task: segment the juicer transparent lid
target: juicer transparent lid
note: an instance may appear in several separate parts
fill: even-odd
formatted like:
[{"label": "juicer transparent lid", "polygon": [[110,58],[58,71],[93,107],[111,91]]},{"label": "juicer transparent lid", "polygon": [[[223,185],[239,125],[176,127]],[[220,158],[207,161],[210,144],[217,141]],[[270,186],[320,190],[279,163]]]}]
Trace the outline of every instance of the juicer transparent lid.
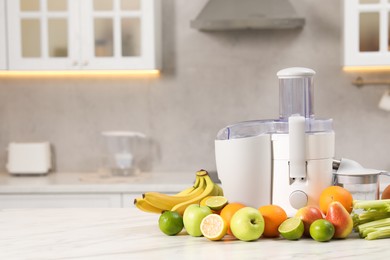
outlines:
[{"label": "juicer transparent lid", "polygon": [[[265,134],[286,134],[289,132],[288,121],[282,120],[253,120],[251,121],[247,121],[241,122],[227,126],[221,129],[218,133],[216,139],[219,140],[225,140],[243,138],[251,137],[260,135]],[[306,118],[305,123],[305,132],[308,133],[333,132],[333,119],[320,119]]]},{"label": "juicer transparent lid", "polygon": [[279,82],[279,119],[271,120],[260,120],[246,121],[227,126],[221,129],[217,135],[217,140],[224,140],[257,136],[262,134],[285,133],[287,134],[289,129],[288,122],[289,117],[298,115],[304,117],[306,125],[305,128],[306,133],[330,132],[333,131],[333,119],[315,119],[313,105],[314,90],[313,83],[313,76],[315,75],[315,71],[311,69],[300,67],[293,67],[280,70],[277,74]]}]

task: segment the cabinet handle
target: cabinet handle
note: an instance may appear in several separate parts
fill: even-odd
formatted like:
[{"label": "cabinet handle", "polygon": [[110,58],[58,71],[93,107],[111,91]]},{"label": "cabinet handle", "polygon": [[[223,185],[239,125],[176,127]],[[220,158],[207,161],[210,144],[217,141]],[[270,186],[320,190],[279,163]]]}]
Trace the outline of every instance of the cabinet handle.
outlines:
[{"label": "cabinet handle", "polygon": [[75,66],[79,65],[78,64],[78,62],[77,61],[73,61],[72,65]]},{"label": "cabinet handle", "polygon": [[89,63],[86,59],[83,63],[83,66],[88,66],[89,64]]}]

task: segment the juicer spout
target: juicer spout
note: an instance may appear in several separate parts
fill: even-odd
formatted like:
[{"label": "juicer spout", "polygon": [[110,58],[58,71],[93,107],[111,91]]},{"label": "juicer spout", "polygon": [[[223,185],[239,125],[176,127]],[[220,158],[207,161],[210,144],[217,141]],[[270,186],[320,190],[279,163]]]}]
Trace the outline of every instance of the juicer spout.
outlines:
[{"label": "juicer spout", "polygon": [[305,123],[305,117],[298,115],[293,115],[289,117],[289,170],[290,182],[296,180],[305,180],[306,178],[307,167],[306,156],[306,146]]}]

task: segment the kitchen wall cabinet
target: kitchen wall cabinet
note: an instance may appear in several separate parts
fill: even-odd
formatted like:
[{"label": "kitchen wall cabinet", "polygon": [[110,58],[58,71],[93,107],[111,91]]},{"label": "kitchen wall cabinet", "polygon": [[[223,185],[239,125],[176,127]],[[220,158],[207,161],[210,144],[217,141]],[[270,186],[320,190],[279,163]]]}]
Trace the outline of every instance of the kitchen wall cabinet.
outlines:
[{"label": "kitchen wall cabinet", "polygon": [[160,0],[11,0],[7,0],[7,18],[9,53],[9,70],[118,70],[141,69],[159,69],[160,23]]},{"label": "kitchen wall cabinet", "polygon": [[6,67],[6,41],[5,18],[5,0],[0,0],[0,70],[2,70],[6,69],[7,65]]},{"label": "kitchen wall cabinet", "polygon": [[344,0],[344,66],[377,66],[390,65],[390,0]]}]

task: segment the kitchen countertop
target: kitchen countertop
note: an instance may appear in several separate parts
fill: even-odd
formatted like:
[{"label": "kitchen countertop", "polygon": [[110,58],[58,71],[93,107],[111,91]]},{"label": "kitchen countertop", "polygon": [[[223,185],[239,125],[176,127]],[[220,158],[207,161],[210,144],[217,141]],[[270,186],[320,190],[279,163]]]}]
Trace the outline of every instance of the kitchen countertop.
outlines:
[{"label": "kitchen countertop", "polygon": [[[45,175],[12,175],[4,172],[0,174],[0,194],[32,194],[37,193],[41,194],[48,193],[141,193],[147,191],[168,192],[177,192],[186,188],[194,182],[195,178],[195,172],[145,172],[138,175],[130,176],[110,176],[104,173],[93,172],[87,173],[78,173],[72,172],[68,173],[52,172]],[[382,176],[380,190],[381,192],[390,182],[390,178],[386,176]],[[220,183],[216,172],[209,172],[210,176],[216,183]]]},{"label": "kitchen countertop", "polygon": [[36,175],[32,176],[22,175],[11,175],[7,173],[0,173],[0,194],[19,194],[24,193],[28,194],[39,193],[130,193],[136,193],[148,191],[169,192],[176,192],[184,189],[191,185],[195,179],[195,173],[183,172],[165,173],[167,172],[151,173],[144,172],[138,175],[130,176],[111,176],[101,173],[50,173],[46,175]]},{"label": "kitchen countertop", "polygon": [[321,243],[307,238],[296,241],[290,241],[282,239],[266,239],[262,238],[253,242],[244,242],[236,240],[227,235],[223,241],[212,242],[203,237],[193,237],[186,235],[185,231],[176,236],[166,236],[158,228],[158,215],[145,213],[134,208],[125,209],[30,209],[0,210],[0,259],[103,259],[177,259],[178,257],[186,259],[304,259],[331,259],[335,258],[348,259],[384,259],[390,255],[389,239],[368,241],[359,238],[353,233],[349,238],[342,240],[333,240],[329,242]]}]

